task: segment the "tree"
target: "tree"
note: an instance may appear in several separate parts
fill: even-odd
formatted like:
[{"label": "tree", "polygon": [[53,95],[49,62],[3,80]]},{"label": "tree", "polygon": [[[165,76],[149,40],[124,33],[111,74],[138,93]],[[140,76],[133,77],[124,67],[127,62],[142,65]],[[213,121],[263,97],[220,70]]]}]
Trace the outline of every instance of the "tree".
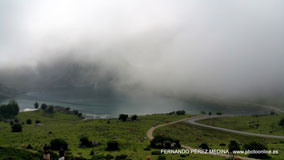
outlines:
[{"label": "tree", "polygon": [[[263,144],[256,142],[252,142],[248,144],[246,144],[244,145],[244,149],[247,150],[267,150],[267,147]],[[266,154],[251,154],[248,156],[252,158],[263,159],[267,159],[270,157]]]},{"label": "tree", "polygon": [[126,114],[120,114],[119,116],[119,120],[126,121],[128,117],[128,115]]},{"label": "tree", "polygon": [[41,106],[41,109],[44,110],[48,107],[47,106],[44,102]]},{"label": "tree", "polygon": [[56,138],[58,139],[55,139],[51,140],[50,145],[51,149],[54,150],[60,150],[60,148],[64,148],[62,149],[67,150],[68,149],[68,145],[66,141],[62,139]]},{"label": "tree", "polygon": [[132,117],[131,115],[131,120],[133,121],[137,120],[138,115],[137,117],[137,115],[133,115]]},{"label": "tree", "polygon": [[284,118],[283,118],[279,121],[279,125],[283,127],[284,127]]},{"label": "tree", "polygon": [[16,116],[19,112],[19,107],[16,101],[14,100],[10,100],[8,104],[6,105],[7,104],[0,105],[0,117],[7,118],[11,118]]},{"label": "tree", "polygon": [[34,104],[34,108],[37,109],[39,106],[38,102],[35,102]]},{"label": "tree", "polygon": [[228,150],[229,152],[232,156],[232,160],[234,160],[234,151],[240,150],[240,145],[235,141],[230,141],[229,145],[228,146]]},{"label": "tree", "polygon": [[109,141],[107,142],[107,146],[106,150],[109,151],[115,151],[119,150],[119,145],[117,141]]},{"label": "tree", "polygon": [[26,122],[28,124],[32,124],[32,120],[31,119],[27,119]]},{"label": "tree", "polygon": [[16,101],[14,100],[10,100],[7,106],[8,106],[9,109],[10,107],[10,112],[12,116],[16,116],[19,112],[19,107]]},{"label": "tree", "polygon": [[12,125],[11,129],[12,127],[12,132],[22,132],[22,125],[17,123],[13,125]]}]

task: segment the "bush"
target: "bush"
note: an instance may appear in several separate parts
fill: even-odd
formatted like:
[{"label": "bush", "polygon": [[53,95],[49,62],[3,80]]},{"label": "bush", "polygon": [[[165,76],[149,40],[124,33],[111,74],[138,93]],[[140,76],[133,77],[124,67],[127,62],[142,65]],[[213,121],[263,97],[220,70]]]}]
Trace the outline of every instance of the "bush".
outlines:
[{"label": "bush", "polygon": [[162,155],[160,155],[157,160],[166,160],[166,157]]},{"label": "bush", "polygon": [[[244,145],[244,149],[247,150],[267,150],[267,147],[263,144],[256,142],[252,142],[248,144],[246,144]],[[265,159],[270,158],[267,154],[250,154],[249,157],[254,158],[261,159]]]},{"label": "bush", "polygon": [[212,115],[212,112],[209,112],[208,115]]},{"label": "bush", "polygon": [[201,114],[205,115],[207,113],[204,111],[200,111]]},{"label": "bush", "polygon": [[94,151],[91,151],[90,154],[92,157],[94,155]]},{"label": "bush", "polygon": [[27,149],[33,149],[33,148],[30,143],[26,148]]},{"label": "bush", "polygon": [[209,150],[210,149],[207,143],[203,143],[198,147],[205,150]]},{"label": "bush", "polygon": [[35,122],[36,124],[40,124],[42,122],[40,120],[36,120]]},{"label": "bush", "polygon": [[54,107],[53,106],[49,106],[47,110],[48,113],[54,113]]},{"label": "bush", "polygon": [[120,114],[119,116],[119,120],[126,121],[128,119],[128,115],[126,114]]},{"label": "bush", "polygon": [[154,148],[158,148],[160,149],[164,148],[167,149],[176,148],[180,148],[181,146],[179,140],[171,138],[172,137],[161,136],[163,135],[158,135],[156,136],[152,139],[150,143],[150,147]]},{"label": "bush", "polygon": [[84,136],[85,137],[81,137],[80,140],[80,147],[92,147],[92,142],[90,142],[88,138]]},{"label": "bush", "polygon": [[67,142],[62,139],[53,139],[52,141],[51,139],[50,146],[52,150],[60,150],[61,146],[64,150],[66,150],[68,149],[68,145]]},{"label": "bush", "polygon": [[237,150],[240,150],[240,145],[235,141],[230,141],[229,145],[228,146],[228,150],[231,154],[232,153]]},{"label": "bush", "polygon": [[26,122],[26,124],[32,124],[32,120],[31,119],[27,119]]},{"label": "bush", "polygon": [[47,106],[44,102],[41,106],[42,111],[43,110],[47,109]]},{"label": "bush", "polygon": [[17,123],[13,125],[12,125],[11,129],[12,127],[12,132],[22,132],[22,125]]},{"label": "bush", "polygon": [[122,154],[117,156],[116,156],[115,160],[124,160],[128,157],[127,156],[126,154]]},{"label": "bush", "polygon": [[222,113],[220,112],[216,112],[216,115],[222,115]]},{"label": "bush", "polygon": [[151,154],[154,155],[161,155],[161,151],[152,151]]},{"label": "bush", "polygon": [[181,111],[176,111],[176,115],[185,115],[186,112],[183,110],[179,110]]},{"label": "bush", "polygon": [[279,125],[283,127],[284,127],[284,118],[283,118],[279,121]]},{"label": "bush", "polygon": [[115,151],[119,150],[119,145],[117,141],[110,141],[107,143],[107,147],[106,150],[109,151]]},{"label": "bush", "polygon": [[138,116],[137,115],[133,115],[132,117],[131,115],[131,120],[133,121],[137,120]]},{"label": "bush", "polygon": [[79,111],[77,110],[73,110],[73,114],[76,115],[78,115]]}]

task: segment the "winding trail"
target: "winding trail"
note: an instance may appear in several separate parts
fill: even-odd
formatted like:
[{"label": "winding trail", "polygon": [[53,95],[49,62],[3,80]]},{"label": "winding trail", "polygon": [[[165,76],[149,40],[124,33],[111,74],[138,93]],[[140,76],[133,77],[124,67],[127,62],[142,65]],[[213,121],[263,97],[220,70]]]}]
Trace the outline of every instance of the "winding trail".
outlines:
[{"label": "winding trail", "polygon": [[[159,125],[153,127],[148,130],[146,136],[147,134],[147,136],[151,141],[154,138],[153,135],[154,130],[158,128],[159,128],[173,124],[180,123],[178,122],[191,121],[189,120],[194,119],[198,117],[190,117],[192,118],[188,118],[176,121],[163,124]],[[229,155],[227,154],[206,154],[208,155],[219,156],[227,158],[229,158]],[[257,160],[253,158],[252,158],[237,156],[234,157],[237,158],[238,158],[242,160]],[[183,145],[181,145],[182,147],[186,149],[191,150],[196,149],[194,148],[189,146]]]},{"label": "winding trail", "polygon": [[253,136],[268,138],[271,138],[284,139],[284,136],[271,135],[261,134],[249,132],[247,132],[235,130],[224,128],[212,126],[204,124],[198,123],[197,121],[208,119],[224,117],[232,117],[232,115],[224,115],[220,116],[206,116],[194,117],[187,120],[185,121],[191,124],[195,125],[212,129],[228,132],[237,134]]}]

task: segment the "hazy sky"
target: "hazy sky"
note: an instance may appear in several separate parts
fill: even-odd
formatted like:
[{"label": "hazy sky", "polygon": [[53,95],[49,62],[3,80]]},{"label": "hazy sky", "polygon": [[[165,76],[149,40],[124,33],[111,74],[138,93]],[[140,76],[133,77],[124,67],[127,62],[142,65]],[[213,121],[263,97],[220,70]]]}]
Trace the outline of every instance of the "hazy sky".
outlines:
[{"label": "hazy sky", "polygon": [[[46,66],[65,63],[86,64],[101,66],[99,76],[103,77],[114,73],[114,86],[121,89],[137,86],[141,86],[145,89],[163,93],[182,94],[188,94],[196,92],[212,94],[217,93],[222,95],[235,94],[241,94],[253,91],[272,90],[278,88],[284,89],[284,0],[278,0],[155,0],[132,0],[110,1],[48,0],[44,1],[32,0],[0,0],[0,76],[6,76],[5,70],[9,70],[9,75],[19,74],[19,69],[22,76],[26,72],[41,72],[42,65]],[[86,73],[89,80],[93,75],[95,82],[97,74],[92,74],[89,69]],[[64,68],[55,73],[66,72]],[[85,71],[81,71],[80,76],[84,77]],[[55,68],[47,67],[52,73]],[[27,70],[20,70],[27,67]]]}]

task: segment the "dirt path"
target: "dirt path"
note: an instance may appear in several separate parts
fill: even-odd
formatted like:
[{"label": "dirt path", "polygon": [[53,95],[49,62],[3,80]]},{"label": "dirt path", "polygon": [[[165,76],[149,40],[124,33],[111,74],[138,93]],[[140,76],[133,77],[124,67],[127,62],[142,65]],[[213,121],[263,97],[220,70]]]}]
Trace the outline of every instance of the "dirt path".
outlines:
[{"label": "dirt path", "polygon": [[[198,117],[191,117],[193,118],[188,118],[176,121],[163,124],[155,126],[151,128],[147,131],[147,136],[151,141],[154,138],[153,135],[154,130],[158,128],[166,126],[177,123],[185,121],[191,121],[189,120],[194,119]],[[257,159],[249,158],[245,157],[235,156],[235,158],[238,158],[242,160],[255,160]],[[208,154],[210,155],[219,156],[227,158],[229,158],[229,155],[227,154]],[[190,150],[195,149],[189,146],[182,145],[183,148]]]}]

